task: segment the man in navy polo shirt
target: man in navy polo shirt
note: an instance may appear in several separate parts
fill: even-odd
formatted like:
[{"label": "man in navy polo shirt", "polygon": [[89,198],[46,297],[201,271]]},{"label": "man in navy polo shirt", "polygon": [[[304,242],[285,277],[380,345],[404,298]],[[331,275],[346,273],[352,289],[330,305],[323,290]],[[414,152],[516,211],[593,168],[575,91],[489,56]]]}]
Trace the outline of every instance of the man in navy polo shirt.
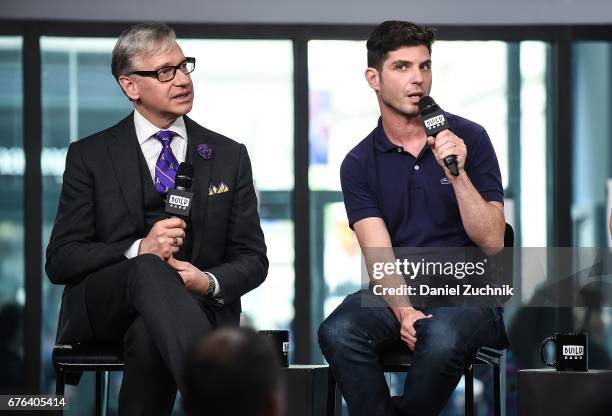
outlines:
[{"label": "man in navy polo shirt", "polygon": [[[368,84],[376,93],[381,113],[377,127],[346,156],[341,168],[341,183],[350,226],[355,232],[371,272],[373,251],[377,252],[377,259],[395,260],[392,247],[453,247],[478,246],[488,255],[501,251],[504,235],[503,190],[498,163],[488,135],[482,127],[466,119],[446,113],[451,129],[427,138],[420,118],[418,103],[421,97],[429,95],[432,81],[431,58],[432,31],[408,22],[386,21],[377,27],[367,42],[368,64],[365,74]],[[494,307],[413,307],[409,296],[376,296],[368,289],[352,294],[324,321],[319,330],[319,343],[347,403],[351,415],[435,415],[441,411],[461,377],[463,366],[481,346],[506,348],[507,340],[500,311]],[[414,360],[407,377],[403,396],[392,398],[377,359],[381,347],[403,342],[414,352]],[[443,158],[456,154],[460,174],[454,177],[444,165]],[[399,288],[403,278],[399,275],[384,280],[385,288]]]}]

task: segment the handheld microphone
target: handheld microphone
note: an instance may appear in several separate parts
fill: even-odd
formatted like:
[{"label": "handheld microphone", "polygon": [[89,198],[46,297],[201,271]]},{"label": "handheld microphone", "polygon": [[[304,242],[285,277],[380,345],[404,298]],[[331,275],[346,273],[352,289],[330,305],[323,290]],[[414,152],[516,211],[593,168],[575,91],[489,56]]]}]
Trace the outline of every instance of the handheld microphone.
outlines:
[{"label": "handheld microphone", "polygon": [[[421,117],[427,136],[435,136],[440,132],[444,130],[450,130],[450,127],[441,108],[436,104],[432,97],[428,96],[424,96],[419,101],[419,110]],[[449,155],[443,159],[445,165],[454,176],[458,176],[459,173],[456,155]]]},{"label": "handheld microphone", "polygon": [[165,210],[166,213],[171,215],[180,217],[186,220],[189,216],[193,198],[193,192],[191,192],[191,188],[193,180],[194,170],[192,165],[183,161],[179,166],[175,179],[175,188],[168,190],[166,199]]}]

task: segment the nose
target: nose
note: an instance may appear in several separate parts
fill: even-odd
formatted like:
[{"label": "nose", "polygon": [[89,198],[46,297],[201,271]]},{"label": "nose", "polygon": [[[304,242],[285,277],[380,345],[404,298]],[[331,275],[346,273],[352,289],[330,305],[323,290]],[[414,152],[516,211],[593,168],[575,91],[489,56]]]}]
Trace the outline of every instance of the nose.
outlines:
[{"label": "nose", "polygon": [[187,74],[183,73],[180,69],[177,69],[173,81],[175,85],[184,86],[182,85],[187,85],[191,83],[191,79],[189,74]]},{"label": "nose", "polygon": [[420,68],[418,67],[414,67],[410,73],[410,82],[414,84],[422,84],[423,82],[423,75]]}]

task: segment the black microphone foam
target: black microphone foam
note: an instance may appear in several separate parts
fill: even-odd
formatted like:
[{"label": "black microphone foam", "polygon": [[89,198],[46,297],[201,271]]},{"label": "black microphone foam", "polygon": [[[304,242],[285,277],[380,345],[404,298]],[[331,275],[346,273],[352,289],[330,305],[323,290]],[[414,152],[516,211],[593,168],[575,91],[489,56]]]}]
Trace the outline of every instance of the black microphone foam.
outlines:
[{"label": "black microphone foam", "polygon": [[435,111],[440,109],[438,105],[435,102],[432,97],[428,96],[423,96],[419,101],[418,105],[419,107],[419,111],[422,116],[425,115],[429,114]]},{"label": "black microphone foam", "polygon": [[190,190],[192,185],[193,180],[194,170],[193,165],[186,162],[182,162],[179,166],[175,179],[175,185],[176,189],[183,190]]}]

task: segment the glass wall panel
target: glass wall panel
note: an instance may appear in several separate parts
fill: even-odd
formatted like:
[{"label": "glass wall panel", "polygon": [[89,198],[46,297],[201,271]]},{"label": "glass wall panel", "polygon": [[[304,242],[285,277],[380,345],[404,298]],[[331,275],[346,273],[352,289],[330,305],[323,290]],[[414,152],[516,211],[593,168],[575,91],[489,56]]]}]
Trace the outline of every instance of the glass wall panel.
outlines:
[{"label": "glass wall panel", "polygon": [[606,206],[607,194],[607,181],[612,178],[612,122],[610,115],[612,108],[612,97],[610,93],[612,86],[612,44],[608,42],[577,42],[573,48],[574,70],[573,92],[574,96],[574,115],[573,130],[574,140],[572,152],[573,157],[572,210],[574,245],[584,247],[602,247],[607,246],[609,207]]},{"label": "glass wall panel", "polygon": [[[572,188],[572,197],[573,247],[597,247],[602,259],[600,269],[593,269],[592,276],[602,276],[604,282],[608,282],[612,272],[611,249],[606,247],[612,247],[611,232],[608,221],[612,212],[612,121],[610,117],[612,110],[612,42],[575,42],[573,49],[573,87],[574,102],[573,107]],[[589,332],[589,368],[611,369],[612,363],[612,307],[588,307],[574,308],[574,326],[579,332]],[[589,294],[596,299],[600,299],[608,305],[610,300],[605,283],[591,286],[596,289]]]},{"label": "glass wall panel", "polygon": [[0,394],[13,394],[22,392],[25,387],[24,342],[23,336],[24,308],[26,297],[24,289],[24,209],[23,202],[25,158],[23,139],[23,96],[22,37],[0,36],[0,132],[0,186],[3,196],[0,202],[0,276],[0,370]]},{"label": "glass wall panel", "polygon": [[[56,213],[62,183],[67,147],[72,142],[115,124],[131,111],[132,106],[120,89],[110,71],[110,56],[115,40],[109,39],[42,37],[40,41],[42,73],[42,141],[41,168],[43,176],[43,257],[46,250]],[[54,393],[55,374],[51,361],[51,352],[54,345],[63,286],[54,285],[43,275],[42,293],[43,313],[42,324],[41,391],[46,394]],[[71,414],[93,413],[93,397],[94,380],[92,374],[85,374],[79,384],[78,391],[70,388],[66,392],[71,402]],[[113,379],[112,388],[116,390],[121,377],[117,374]],[[112,402],[116,403],[116,395],[112,395]]]},{"label": "glass wall panel", "polygon": [[259,197],[262,226],[266,239],[270,264],[268,277],[261,287],[247,294],[242,298],[243,310],[243,320],[259,329],[289,329],[294,313],[293,307],[294,289],[294,233],[291,200],[294,185],[293,162],[293,57],[292,41],[284,40],[202,40],[190,39],[181,41],[185,55],[197,57],[196,69],[192,76],[195,86],[195,102],[190,117],[207,127],[246,145],[251,159],[255,185]]}]

